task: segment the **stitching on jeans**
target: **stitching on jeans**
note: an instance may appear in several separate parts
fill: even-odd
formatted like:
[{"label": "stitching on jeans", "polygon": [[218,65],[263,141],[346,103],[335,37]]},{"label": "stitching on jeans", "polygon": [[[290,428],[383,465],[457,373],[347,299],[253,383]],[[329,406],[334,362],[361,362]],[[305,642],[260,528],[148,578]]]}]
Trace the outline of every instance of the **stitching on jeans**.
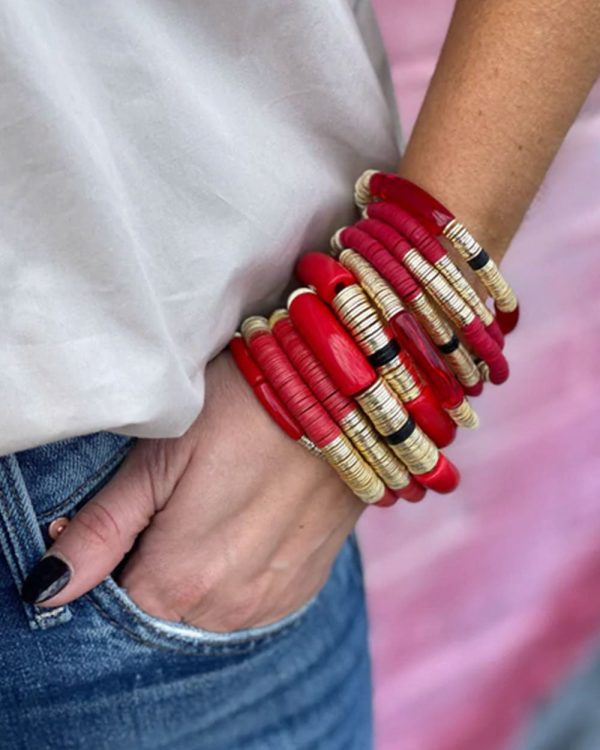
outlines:
[{"label": "stitching on jeans", "polygon": [[119,458],[128,451],[131,445],[130,441],[113,453],[98,469],[56,506],[52,508],[39,513],[38,519],[41,523],[61,512],[64,508],[70,504],[74,497],[80,494],[84,496],[89,492],[93,491],[94,487],[92,486],[102,473],[106,470],[108,466]]},{"label": "stitching on jeans", "polygon": [[[13,560],[16,564],[17,571],[22,581],[26,576],[25,564],[22,558],[23,552],[27,555],[32,546],[38,547],[35,537],[36,521],[35,512],[28,494],[27,488],[23,482],[24,492],[20,492],[17,483],[14,472],[19,470],[18,462],[13,458],[16,468],[12,467],[9,462],[3,462],[0,467],[5,481],[8,485],[11,492],[13,501],[17,503],[18,512],[24,516],[24,520],[30,520],[31,528],[20,529],[21,533],[25,533],[26,539],[22,542],[11,518],[9,503],[10,497],[6,495],[3,496],[6,501],[4,508],[4,521],[8,529],[8,534]],[[64,606],[40,612],[35,606],[23,602],[29,622],[38,625],[45,620],[49,622],[54,619],[59,620],[66,612],[68,615],[68,607]],[[43,555],[44,549],[43,539],[40,549],[36,550]],[[28,514],[25,504],[27,504],[32,513]],[[15,579],[15,585],[19,591],[19,584]]]},{"label": "stitching on jeans", "polygon": [[[4,522],[8,530],[8,536],[14,559],[21,577],[24,580],[26,576],[26,571],[21,556],[19,547],[17,543],[19,536],[11,519],[9,504],[9,497],[4,493],[0,493],[6,502],[4,504]],[[14,496],[19,497],[14,479],[8,471],[5,465],[1,465],[1,469],[5,480],[9,485],[9,489],[12,490]]]}]

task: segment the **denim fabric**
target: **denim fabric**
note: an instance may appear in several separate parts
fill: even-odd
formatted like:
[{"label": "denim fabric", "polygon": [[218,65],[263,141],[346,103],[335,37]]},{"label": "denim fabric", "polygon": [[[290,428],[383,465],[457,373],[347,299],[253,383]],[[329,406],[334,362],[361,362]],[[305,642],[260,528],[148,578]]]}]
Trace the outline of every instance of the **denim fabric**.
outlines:
[{"label": "denim fabric", "polygon": [[1,603],[0,680],[0,750],[147,750],[369,750],[371,746],[371,692],[366,619],[360,558],[354,535],[346,542],[322,591],[301,610],[267,627],[219,634],[153,618],[140,611],[111,577],[71,605],[48,611],[22,604],[17,592],[23,580],[48,543],[46,528],[54,517],[71,515],[113,475],[133,441],[106,432],[58,443],[0,458],[0,591]]}]

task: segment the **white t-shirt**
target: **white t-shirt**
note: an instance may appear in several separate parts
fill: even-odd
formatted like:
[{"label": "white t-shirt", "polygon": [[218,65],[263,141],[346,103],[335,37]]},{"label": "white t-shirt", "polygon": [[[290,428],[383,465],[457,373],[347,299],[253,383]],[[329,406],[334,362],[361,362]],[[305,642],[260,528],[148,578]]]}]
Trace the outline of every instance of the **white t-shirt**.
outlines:
[{"label": "white t-shirt", "polygon": [[353,219],[352,184],[364,168],[396,169],[400,157],[397,118],[385,55],[369,3],[362,0],[149,0],[0,0],[0,454],[102,429],[144,437],[180,435],[203,407],[203,372],[207,361],[223,348],[245,314],[272,308],[289,280],[296,257],[308,249],[325,249],[332,231]]}]

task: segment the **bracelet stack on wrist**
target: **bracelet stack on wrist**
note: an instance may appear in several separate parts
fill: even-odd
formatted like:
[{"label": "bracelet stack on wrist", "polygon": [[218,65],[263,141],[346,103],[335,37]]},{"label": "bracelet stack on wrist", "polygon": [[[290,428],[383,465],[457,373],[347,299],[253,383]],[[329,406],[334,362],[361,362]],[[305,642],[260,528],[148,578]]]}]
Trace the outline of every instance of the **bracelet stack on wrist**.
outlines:
[{"label": "bracelet stack on wrist", "polygon": [[[246,319],[230,345],[235,362],[266,411],[290,437],[324,458],[364,503],[390,506],[400,497],[412,502],[421,500],[427,488],[442,493],[454,490],[460,478],[457,469],[440,450],[453,440],[457,426],[476,428],[479,422],[466,396],[479,396],[486,380],[498,385],[508,379],[508,364],[503,353],[503,335],[515,327],[518,317],[517,299],[494,263],[461,223],[443,206],[417,186],[397,176],[370,171],[358,178],[354,198],[364,217],[355,224],[337,231],[331,242],[333,257],[320,253],[308,253],[297,262],[296,275],[306,286],[291,293],[286,310],[277,310],[267,319],[256,315]],[[438,237],[446,237],[477,274],[494,300],[496,315],[491,312],[449,256]]]}]

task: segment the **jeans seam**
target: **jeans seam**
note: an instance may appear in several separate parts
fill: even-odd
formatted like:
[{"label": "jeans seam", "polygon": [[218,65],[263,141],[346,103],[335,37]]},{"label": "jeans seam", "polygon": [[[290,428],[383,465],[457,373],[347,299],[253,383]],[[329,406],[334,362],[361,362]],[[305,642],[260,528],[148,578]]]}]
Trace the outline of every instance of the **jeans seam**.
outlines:
[{"label": "jeans seam", "polygon": [[84,496],[95,489],[94,484],[100,475],[114,462],[116,463],[119,458],[129,450],[130,443],[127,443],[118,449],[89,477],[83,482],[55,507],[51,509],[41,512],[37,516],[40,523],[43,523],[59,514],[70,505],[74,497],[78,495]]}]

